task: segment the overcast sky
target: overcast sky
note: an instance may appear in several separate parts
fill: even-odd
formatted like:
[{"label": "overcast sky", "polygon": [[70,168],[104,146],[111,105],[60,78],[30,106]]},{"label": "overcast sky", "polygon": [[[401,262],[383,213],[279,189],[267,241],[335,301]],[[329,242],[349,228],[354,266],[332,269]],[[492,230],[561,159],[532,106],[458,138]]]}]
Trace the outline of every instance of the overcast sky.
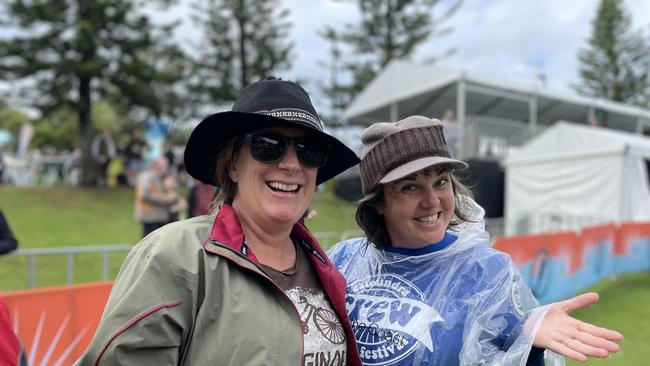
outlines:
[{"label": "overcast sky", "polygon": [[[571,84],[577,82],[577,54],[580,48],[585,46],[591,31],[591,24],[600,0],[465,0],[461,8],[446,23],[455,29],[447,36],[429,41],[419,47],[413,59],[423,60],[452,48],[458,51],[452,56],[438,62],[444,66],[464,69],[470,72],[515,81],[533,81],[537,69],[546,76],[548,89],[563,91],[569,90]],[[317,95],[317,82],[329,80],[330,75],[327,69],[319,66],[319,62],[329,62],[329,44],[321,39],[317,33],[327,25],[341,27],[360,18],[353,1],[315,0],[282,0],[283,6],[290,9],[292,26],[291,35],[294,44],[292,69],[280,77],[307,80],[307,88],[319,108],[326,108],[327,102]],[[194,44],[200,34],[196,26],[190,22],[187,9],[194,0],[180,0],[185,5],[175,9],[168,9],[161,14],[163,18],[180,16],[185,21],[178,30],[178,37],[184,42],[190,39]],[[632,18],[634,27],[650,33],[650,0],[625,0],[624,4]],[[442,0],[436,11],[439,16],[450,0]]]},{"label": "overcast sky", "polygon": [[[563,91],[569,90],[571,84],[577,82],[577,54],[580,48],[585,46],[591,31],[591,25],[600,0],[466,0],[458,12],[445,23],[455,28],[451,34],[427,42],[418,48],[414,59],[423,60],[452,48],[458,50],[455,54],[437,63],[445,66],[464,69],[471,72],[516,81],[532,81],[537,70],[546,76],[548,89]],[[316,82],[329,79],[329,70],[318,65],[319,61],[329,62],[329,45],[316,34],[328,24],[335,27],[358,20],[358,13],[354,3],[329,0],[284,0],[283,4],[291,10],[292,38],[295,45],[293,67],[285,77],[307,79],[309,92],[316,95]],[[650,0],[625,0],[624,4],[632,17],[634,28],[650,32]],[[179,31],[181,36],[191,37],[195,29],[189,24],[185,24]],[[439,16],[444,9],[445,0],[436,9]],[[315,96],[317,104],[326,102]]]}]

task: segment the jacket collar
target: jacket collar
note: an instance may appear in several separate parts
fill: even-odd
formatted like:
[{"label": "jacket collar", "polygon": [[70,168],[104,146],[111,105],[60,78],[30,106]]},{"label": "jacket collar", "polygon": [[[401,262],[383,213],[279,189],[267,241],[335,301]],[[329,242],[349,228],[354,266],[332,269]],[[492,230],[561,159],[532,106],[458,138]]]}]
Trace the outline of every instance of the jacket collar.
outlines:
[{"label": "jacket collar", "polygon": [[[208,241],[215,241],[241,254],[256,264],[260,263],[252,251],[246,244],[243,231],[239,220],[232,206],[226,204],[222,204],[216,216],[210,233],[210,237]],[[315,265],[331,265],[326,255],[314,237],[302,223],[298,222],[293,226],[291,234],[309,255],[312,262],[316,261]],[[204,243],[204,248],[210,252],[208,243]]]}]

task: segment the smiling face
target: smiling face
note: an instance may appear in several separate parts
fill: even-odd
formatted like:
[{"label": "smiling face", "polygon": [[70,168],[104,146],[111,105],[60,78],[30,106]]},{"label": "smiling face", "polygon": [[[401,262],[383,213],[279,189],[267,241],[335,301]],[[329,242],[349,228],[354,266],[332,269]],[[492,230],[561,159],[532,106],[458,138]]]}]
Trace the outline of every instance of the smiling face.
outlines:
[{"label": "smiling face", "polygon": [[388,183],[383,186],[384,194],[383,202],[376,206],[376,211],[384,216],[386,227],[393,247],[412,248],[420,248],[439,241],[443,238],[446,230],[454,214],[455,202],[450,170],[433,167],[428,167],[396,181]]},{"label": "smiling face", "polygon": [[[229,178],[237,184],[237,192],[234,198],[232,206],[240,217],[244,217],[261,225],[265,223],[271,223],[293,225],[301,216],[309,205],[315,190],[316,183],[317,169],[305,166],[299,162],[294,146],[289,146],[288,150],[282,159],[275,163],[265,163],[255,160],[251,155],[248,143],[245,143],[240,149],[228,171]],[[307,132],[302,130],[278,127],[262,130],[266,132],[270,132],[290,138],[303,137]]]}]

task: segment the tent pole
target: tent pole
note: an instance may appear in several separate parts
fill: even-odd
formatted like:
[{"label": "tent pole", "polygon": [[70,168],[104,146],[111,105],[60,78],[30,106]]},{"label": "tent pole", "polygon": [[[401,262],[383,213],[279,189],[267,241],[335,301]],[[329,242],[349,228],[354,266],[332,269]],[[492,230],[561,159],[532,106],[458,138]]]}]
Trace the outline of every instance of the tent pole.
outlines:
[{"label": "tent pole", "polygon": [[535,132],[537,128],[538,118],[537,113],[538,115],[538,102],[537,93],[530,95],[529,104],[529,125],[530,137],[528,138],[532,138],[535,136]]},{"label": "tent pole", "polygon": [[390,104],[390,112],[389,110],[390,116],[390,120],[391,122],[395,122],[399,120],[399,110],[398,103],[396,102]]},{"label": "tent pole", "polygon": [[465,70],[462,70],[459,78],[457,86],[456,107],[456,113],[458,125],[458,159],[465,159],[468,155],[465,150],[466,130],[466,75]]}]

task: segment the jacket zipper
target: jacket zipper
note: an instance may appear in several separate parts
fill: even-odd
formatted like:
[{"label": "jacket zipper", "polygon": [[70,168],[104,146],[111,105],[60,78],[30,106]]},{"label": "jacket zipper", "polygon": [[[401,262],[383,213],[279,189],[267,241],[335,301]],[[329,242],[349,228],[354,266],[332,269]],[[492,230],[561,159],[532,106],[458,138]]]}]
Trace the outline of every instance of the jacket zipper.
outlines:
[{"label": "jacket zipper", "polygon": [[241,253],[227,246],[223,245],[214,239],[210,239],[211,244],[228,250],[245,260],[254,265],[259,271],[255,271],[215,252],[210,252],[227,260],[232,263],[234,263],[241,268],[253,273],[271,283],[274,288],[281,293],[284,298],[288,301],[294,311],[299,323],[300,327],[301,341],[302,339],[301,346],[300,365],[303,365],[304,351],[304,335],[302,331],[304,326],[298,310],[293,302],[275,282],[255,263]]}]

